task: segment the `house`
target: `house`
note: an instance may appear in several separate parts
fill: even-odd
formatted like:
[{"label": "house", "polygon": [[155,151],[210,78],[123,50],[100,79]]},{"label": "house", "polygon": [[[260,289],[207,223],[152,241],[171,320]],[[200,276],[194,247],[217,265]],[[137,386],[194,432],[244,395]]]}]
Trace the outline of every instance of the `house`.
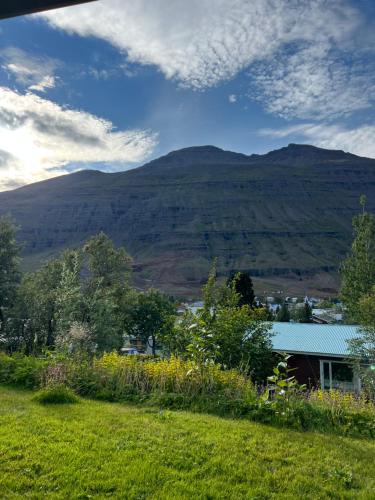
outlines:
[{"label": "house", "polygon": [[329,321],[323,317],[312,314],[312,323],[321,324],[329,324]]},{"label": "house", "polygon": [[343,314],[336,309],[334,308],[325,309],[323,308],[313,308],[312,311],[313,319],[317,320],[313,322],[331,323],[329,324],[338,323],[339,323],[343,321]]},{"label": "house", "polygon": [[359,326],[347,325],[300,323],[284,323],[274,322],[272,330],[273,335],[272,340],[274,352],[291,354],[292,356],[288,362],[291,368],[295,368],[295,376],[299,383],[306,384],[308,388],[320,387],[324,390],[339,389],[346,391],[360,391],[360,379],[353,371],[350,364],[350,355],[347,342],[360,336]]}]

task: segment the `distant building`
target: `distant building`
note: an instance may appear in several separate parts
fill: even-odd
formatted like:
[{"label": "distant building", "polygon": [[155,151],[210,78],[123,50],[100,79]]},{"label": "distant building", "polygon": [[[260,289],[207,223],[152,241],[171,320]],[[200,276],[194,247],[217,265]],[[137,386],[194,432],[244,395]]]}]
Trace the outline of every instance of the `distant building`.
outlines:
[{"label": "distant building", "polygon": [[343,320],[343,314],[336,309],[312,308],[313,319],[315,318],[317,323],[318,322],[331,324],[336,323],[341,323]]},{"label": "distant building", "polygon": [[319,316],[312,314],[312,323],[319,324],[327,324],[332,323]]},{"label": "distant building", "polygon": [[268,308],[271,312],[275,314],[280,310],[281,306],[280,304],[274,303],[272,304],[268,304]]},{"label": "distant building", "polygon": [[195,314],[198,310],[203,308],[204,306],[204,305],[203,301],[197,301],[189,304],[187,304],[187,308],[193,313]]},{"label": "distant building", "polygon": [[191,312],[195,314],[196,313],[198,309],[203,309],[204,305],[203,301],[195,301],[197,302],[187,303],[183,303],[179,305],[177,309],[177,313],[178,315],[182,315],[184,313],[189,310]]},{"label": "distant building", "polygon": [[339,389],[346,391],[359,392],[361,386],[359,378],[354,374],[348,359],[350,355],[348,348],[348,341],[360,336],[359,326],[292,323],[284,323],[274,322],[272,330],[274,335],[272,339],[274,352],[291,354],[290,367],[296,368],[295,375],[299,383],[305,384],[309,387],[320,387],[324,390]]}]

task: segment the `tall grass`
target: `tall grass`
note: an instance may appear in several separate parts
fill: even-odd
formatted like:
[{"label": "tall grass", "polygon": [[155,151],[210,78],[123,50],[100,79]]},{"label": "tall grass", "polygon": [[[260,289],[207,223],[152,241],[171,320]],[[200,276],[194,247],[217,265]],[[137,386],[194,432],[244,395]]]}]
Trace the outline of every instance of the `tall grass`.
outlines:
[{"label": "tall grass", "polygon": [[224,371],[216,364],[201,365],[175,357],[163,360],[147,360],[143,362],[132,356],[120,356],[116,353],[106,354],[94,361],[93,369],[103,377],[112,378],[119,387],[130,388],[137,393],[142,394],[153,392],[165,392],[183,394],[189,396],[212,395],[220,392],[229,397],[240,397],[249,392],[254,393],[254,388],[249,379],[235,370]]},{"label": "tall grass", "polygon": [[240,402],[256,401],[257,396],[254,386],[246,376],[235,370],[224,371],[217,365],[213,364],[201,365],[175,357],[163,360],[159,359],[145,359],[134,356],[120,356],[115,353],[111,353],[94,360],[93,365],[72,365],[69,385],[73,386],[78,393],[102,399],[108,399],[112,401],[138,399],[143,401],[150,399],[166,405],[187,408],[193,407],[210,410],[214,409],[237,414],[242,412]]},{"label": "tall grass", "polygon": [[344,393],[338,390],[324,391],[319,389],[311,392],[308,396],[308,402],[325,417],[324,418],[325,424],[333,428],[340,428],[349,434],[357,434],[370,437],[375,437],[375,404],[367,399],[364,394]]},{"label": "tall grass", "polygon": [[0,383],[11,384],[29,388],[41,388],[56,391],[64,387],[72,389],[79,395],[109,401],[129,401],[140,402],[172,408],[215,413],[220,415],[239,416],[274,425],[305,430],[309,429],[358,436],[375,437],[375,405],[364,397],[335,391],[325,391],[317,390],[309,393],[293,389],[287,398],[265,397],[266,393],[260,394],[246,375],[236,370],[224,370],[217,364],[200,364],[174,357],[167,359],[160,359],[132,356],[121,356],[113,352],[92,360],[83,357],[77,358],[38,358],[19,355],[11,356],[0,354]]}]

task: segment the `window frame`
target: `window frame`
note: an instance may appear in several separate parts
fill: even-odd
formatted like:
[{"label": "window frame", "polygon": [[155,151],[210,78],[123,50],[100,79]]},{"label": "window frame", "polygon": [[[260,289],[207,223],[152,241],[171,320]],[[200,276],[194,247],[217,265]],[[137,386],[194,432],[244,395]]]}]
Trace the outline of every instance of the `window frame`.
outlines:
[{"label": "window frame", "polygon": [[[320,359],[320,387],[323,391],[332,390],[334,389],[333,385],[332,370],[332,363],[349,365],[350,364],[346,361],[331,359]],[[352,383],[353,387],[353,391],[348,392],[360,392],[361,388],[361,382],[359,377],[354,371],[353,374]],[[329,369],[329,388],[324,388],[324,363],[328,363]]]}]

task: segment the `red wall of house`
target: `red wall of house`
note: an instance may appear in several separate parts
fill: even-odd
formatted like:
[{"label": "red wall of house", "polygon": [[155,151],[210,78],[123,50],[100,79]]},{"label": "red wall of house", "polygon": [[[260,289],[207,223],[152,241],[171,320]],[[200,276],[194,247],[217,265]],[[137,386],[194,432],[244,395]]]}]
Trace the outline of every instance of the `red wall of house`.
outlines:
[{"label": "red wall of house", "polygon": [[313,356],[309,355],[295,354],[288,360],[288,364],[290,368],[297,368],[293,373],[296,377],[297,381],[301,384],[306,384],[308,388],[312,388],[320,386],[320,360],[323,359],[334,361],[342,361],[342,358],[333,358],[321,356]]}]

